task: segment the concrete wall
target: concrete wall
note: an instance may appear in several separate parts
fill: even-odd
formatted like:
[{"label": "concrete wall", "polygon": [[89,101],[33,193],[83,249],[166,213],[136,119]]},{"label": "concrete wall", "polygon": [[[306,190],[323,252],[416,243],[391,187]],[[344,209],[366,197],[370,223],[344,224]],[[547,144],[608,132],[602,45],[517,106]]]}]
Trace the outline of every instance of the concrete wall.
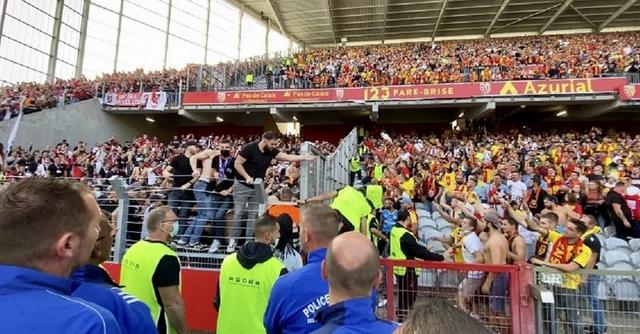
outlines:
[{"label": "concrete wall", "polygon": [[[58,108],[46,110],[26,115],[23,115],[14,145],[20,145],[27,148],[31,143],[36,148],[41,148],[47,145],[54,145],[64,139],[73,145],[79,141],[84,141],[91,145],[103,142],[115,135],[121,142],[146,133],[150,136],[156,136],[164,142],[168,140],[177,133],[178,117],[177,113],[148,115],[142,114],[110,114],[101,110],[101,106],[97,99],[93,99],[65,106],[64,109]],[[0,142],[5,143],[17,118],[6,121],[0,121]],[[152,123],[145,120],[145,116],[152,116],[157,122]]]}]

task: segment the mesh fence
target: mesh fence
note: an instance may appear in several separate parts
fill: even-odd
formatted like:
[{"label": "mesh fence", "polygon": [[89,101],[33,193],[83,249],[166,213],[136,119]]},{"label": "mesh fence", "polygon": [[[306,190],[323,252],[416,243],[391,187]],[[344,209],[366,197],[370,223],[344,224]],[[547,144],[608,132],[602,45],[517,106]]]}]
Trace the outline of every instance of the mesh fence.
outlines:
[{"label": "mesh fence", "polygon": [[117,207],[119,211],[117,218],[119,228],[112,253],[112,260],[118,262],[126,249],[149,235],[147,220],[150,212],[155,208],[161,206],[167,206],[177,215],[178,234],[170,240],[169,246],[173,248],[180,258],[183,267],[192,268],[217,269],[226,255],[233,252],[245,242],[254,238],[253,228],[257,217],[265,211],[264,188],[260,180],[251,186],[236,181],[231,194],[209,190],[208,182],[199,179],[190,189],[135,185],[129,187],[121,179],[111,181],[108,190],[98,196],[98,203],[104,211],[113,212]]},{"label": "mesh fence", "polygon": [[[516,296],[517,292],[512,291],[511,283],[518,280],[516,266],[467,265],[463,264],[409,261],[382,260],[386,279],[384,284],[385,290],[383,294],[387,296],[386,304],[387,312],[384,317],[391,320],[403,321],[411,311],[417,300],[436,298],[449,300],[463,310],[482,323],[494,333],[518,333],[519,329],[513,327],[514,321],[512,314],[519,311],[513,309],[512,297]],[[483,292],[483,285],[488,278],[492,280],[488,290]]]},{"label": "mesh fence", "polygon": [[548,269],[536,267],[535,272],[535,280],[538,289],[551,293],[553,297],[553,302],[540,302],[536,305],[537,321],[540,333],[640,333],[640,271],[600,270],[583,270],[578,273],[561,273]]}]

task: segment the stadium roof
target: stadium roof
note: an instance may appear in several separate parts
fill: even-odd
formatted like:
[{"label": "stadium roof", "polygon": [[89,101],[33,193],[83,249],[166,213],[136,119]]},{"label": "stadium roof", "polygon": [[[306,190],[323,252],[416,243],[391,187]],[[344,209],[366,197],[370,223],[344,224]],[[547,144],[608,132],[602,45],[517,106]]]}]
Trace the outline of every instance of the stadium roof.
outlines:
[{"label": "stadium roof", "polygon": [[553,31],[596,32],[605,30],[636,29],[640,7],[640,1],[636,0],[234,0],[239,4],[270,19],[273,25],[290,37],[309,46],[341,43],[345,37],[348,43],[415,39],[449,39],[459,37],[484,37],[505,34],[540,34]]}]

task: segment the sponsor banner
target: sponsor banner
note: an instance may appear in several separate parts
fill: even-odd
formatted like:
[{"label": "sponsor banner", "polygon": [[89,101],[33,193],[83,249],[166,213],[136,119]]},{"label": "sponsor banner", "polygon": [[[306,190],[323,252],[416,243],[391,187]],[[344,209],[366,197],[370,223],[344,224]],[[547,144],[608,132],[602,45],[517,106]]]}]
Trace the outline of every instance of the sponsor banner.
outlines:
[{"label": "sponsor banner", "polygon": [[625,101],[632,100],[640,100],[640,84],[630,84],[628,85],[624,85],[621,89],[619,95],[621,100]]},{"label": "sponsor banner", "polygon": [[387,86],[358,88],[312,89],[270,90],[255,90],[216,92],[188,92],[183,94],[183,105],[210,105],[261,104],[358,101],[402,100],[456,99],[489,96],[561,95],[591,93],[611,93],[618,92],[626,83],[626,78],[600,78],[597,79],[539,80],[507,81],[501,82],[437,84],[429,85]]},{"label": "sponsor banner", "polygon": [[164,110],[167,102],[167,92],[149,92],[141,93],[137,93],[107,93],[103,100],[103,104],[116,107],[143,107],[148,110]]},{"label": "sponsor banner", "polygon": [[104,98],[103,104],[111,106],[130,107],[134,107],[144,105],[143,101],[144,102],[142,93],[107,93]]}]

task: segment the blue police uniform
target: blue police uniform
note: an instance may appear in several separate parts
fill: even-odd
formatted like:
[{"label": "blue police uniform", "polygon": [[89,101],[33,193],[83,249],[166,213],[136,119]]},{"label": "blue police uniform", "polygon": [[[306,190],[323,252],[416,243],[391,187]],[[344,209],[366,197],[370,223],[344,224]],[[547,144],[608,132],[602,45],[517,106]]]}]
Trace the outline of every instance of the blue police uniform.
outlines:
[{"label": "blue police uniform", "polygon": [[130,333],[157,333],[157,329],[151,315],[150,309],[140,300],[122,291],[103,268],[89,264],[78,268],[72,275],[72,278],[82,284],[73,292],[72,296],[92,302],[103,307],[111,312],[117,320],[123,334]]},{"label": "blue police uniform", "polygon": [[283,276],[278,279],[272,289],[270,298],[264,318],[264,326],[268,334],[290,333],[309,333],[321,326],[315,322],[316,311],[328,306],[328,283],[321,278],[321,262],[325,259],[327,250],[325,247],[311,252],[308,257],[308,263],[303,268]]},{"label": "blue police uniform", "polygon": [[79,285],[79,282],[30,269],[6,265],[0,265],[0,327],[2,332],[11,333],[66,333],[83,334],[87,333],[104,334],[120,334],[121,330],[114,316],[104,308],[93,303],[70,296]]},{"label": "blue police uniform", "polygon": [[346,300],[333,305],[327,308],[322,310],[316,315],[316,320],[323,326],[311,333],[316,334],[369,334],[373,333],[380,334],[392,334],[397,328],[399,324],[377,318],[371,307],[371,300],[369,297]]}]

